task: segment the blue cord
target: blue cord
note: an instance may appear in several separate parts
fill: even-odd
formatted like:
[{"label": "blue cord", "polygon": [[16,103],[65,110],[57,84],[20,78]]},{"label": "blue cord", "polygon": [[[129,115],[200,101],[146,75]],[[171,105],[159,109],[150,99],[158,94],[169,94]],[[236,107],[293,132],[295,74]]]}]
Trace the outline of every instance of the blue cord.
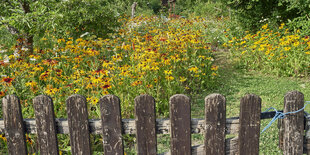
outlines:
[{"label": "blue cord", "polygon": [[306,103],[303,108],[300,109],[296,111],[284,113],[282,112],[280,112],[276,109],[272,107],[268,108],[265,112],[267,112],[271,110],[272,108],[276,113],[275,115],[265,128],[261,131],[261,134],[271,126],[273,122],[274,123],[277,119],[283,119],[286,115],[293,114],[297,113],[305,109],[305,108],[309,103],[310,105],[310,101],[306,101]]}]

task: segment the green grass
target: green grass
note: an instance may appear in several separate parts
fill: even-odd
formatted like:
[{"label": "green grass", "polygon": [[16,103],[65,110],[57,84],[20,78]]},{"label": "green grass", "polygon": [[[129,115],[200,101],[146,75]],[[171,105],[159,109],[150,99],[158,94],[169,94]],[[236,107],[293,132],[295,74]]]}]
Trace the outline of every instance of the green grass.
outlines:
[{"label": "green grass", "polygon": [[[258,71],[248,71],[234,68],[226,57],[227,53],[224,51],[219,51],[218,56],[218,65],[220,65],[220,73],[221,77],[219,83],[219,87],[213,90],[207,90],[205,94],[201,96],[201,99],[196,99],[197,103],[193,103],[192,110],[192,117],[199,118],[204,118],[204,97],[211,93],[219,93],[225,96],[226,100],[226,112],[227,118],[232,117],[239,116],[240,100],[244,95],[249,94],[255,94],[261,97],[262,101],[262,112],[266,110],[270,107],[273,107],[279,110],[282,110],[284,105],[284,95],[288,92],[294,90],[301,91],[304,95],[305,101],[310,101],[310,80],[306,78],[276,77],[276,76],[262,74]],[[278,146],[278,134],[277,121],[260,136],[260,154],[282,154]],[[261,130],[268,124],[271,119],[261,120]],[[201,135],[202,138],[195,138],[202,144],[203,142],[203,136]],[[310,106],[308,106],[305,111],[310,113]]]}]

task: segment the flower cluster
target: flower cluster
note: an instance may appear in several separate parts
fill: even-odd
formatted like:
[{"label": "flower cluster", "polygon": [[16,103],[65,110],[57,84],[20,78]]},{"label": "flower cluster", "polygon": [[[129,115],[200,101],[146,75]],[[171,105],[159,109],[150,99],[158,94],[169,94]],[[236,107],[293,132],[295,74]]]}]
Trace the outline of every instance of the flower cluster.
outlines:
[{"label": "flower cluster", "polygon": [[[115,34],[111,35],[111,39],[100,39],[102,38],[86,39],[80,38],[56,39],[55,44],[52,48],[44,48],[36,47],[34,55],[30,55],[28,58],[14,57],[9,51],[1,53],[2,59],[6,54],[9,58],[9,62],[0,62],[0,75],[5,75],[1,80],[0,93],[1,97],[8,93],[14,93],[21,97],[29,100],[35,96],[41,94],[46,94],[53,97],[57,116],[65,116],[64,109],[64,103],[66,98],[71,95],[76,93],[86,96],[90,109],[96,109],[97,103],[100,97],[107,94],[113,94],[119,96],[122,102],[122,114],[126,117],[131,117],[133,114],[133,98],[141,94],[149,94],[155,97],[158,105],[157,109],[159,114],[164,115],[168,114],[168,100],[171,95],[178,93],[186,93],[195,92],[212,87],[218,75],[217,71],[218,67],[214,65],[213,53],[204,35],[196,24],[204,20],[199,18],[193,19],[184,19],[164,21],[155,17],[139,17],[129,20],[123,20],[124,24],[122,28]],[[99,117],[97,110],[89,113],[93,116]],[[47,39],[46,42],[51,41]]]},{"label": "flower cluster", "polygon": [[279,76],[308,76],[310,69],[310,41],[309,36],[301,36],[299,30],[292,32],[285,28],[285,24],[281,24],[281,25],[278,29],[274,30],[269,29],[267,24],[262,26],[261,30],[254,34],[248,33],[245,37],[241,38],[233,38],[225,44],[227,46],[231,48],[231,53],[234,60],[241,65],[246,67],[250,69],[256,69],[273,74],[277,74]]}]

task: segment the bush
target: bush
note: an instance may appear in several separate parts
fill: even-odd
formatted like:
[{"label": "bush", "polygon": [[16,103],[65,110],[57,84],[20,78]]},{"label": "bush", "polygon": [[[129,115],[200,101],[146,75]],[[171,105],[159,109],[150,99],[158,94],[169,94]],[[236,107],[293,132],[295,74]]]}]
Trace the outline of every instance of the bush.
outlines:
[{"label": "bush", "polygon": [[297,0],[290,1],[286,0],[277,0],[273,1],[267,0],[232,0],[228,1],[222,1],[233,9],[237,19],[239,20],[244,29],[248,30],[252,32],[257,31],[263,25],[267,23],[275,28],[281,23],[298,18],[307,16],[307,10],[309,10],[309,1],[307,0],[302,3]]}]

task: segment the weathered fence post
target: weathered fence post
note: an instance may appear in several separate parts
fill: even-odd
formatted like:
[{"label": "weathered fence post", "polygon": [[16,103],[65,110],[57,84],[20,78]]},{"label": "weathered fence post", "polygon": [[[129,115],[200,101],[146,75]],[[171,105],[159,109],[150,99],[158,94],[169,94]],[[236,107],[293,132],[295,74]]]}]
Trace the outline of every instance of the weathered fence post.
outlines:
[{"label": "weathered fence post", "polygon": [[259,153],[259,146],[260,128],[260,124],[261,104],[261,98],[258,96],[250,94],[248,94],[241,99],[240,106],[240,118],[239,139],[239,154],[242,155],[258,155]]},{"label": "weathered fence post", "polygon": [[56,130],[53,103],[52,99],[48,96],[44,95],[40,95],[33,99],[36,118],[36,124],[38,137],[38,141],[40,153],[41,154],[45,155],[46,154],[55,155],[59,154],[58,147]]},{"label": "weathered fence post", "polygon": [[153,97],[149,95],[141,95],[135,98],[135,116],[136,130],[137,150],[137,154],[142,155],[156,155],[157,151],[156,127],[155,104],[155,101]]},{"label": "weathered fence post", "polygon": [[226,151],[225,150],[225,136],[226,116],[226,104],[225,97],[219,94],[210,94],[212,95],[208,95],[205,99],[205,141],[204,139],[205,150],[206,154],[223,155],[225,155]]},{"label": "weathered fence post", "polygon": [[307,113],[305,117],[306,121],[305,119],[306,123],[305,121],[306,128],[305,126],[306,133],[304,141],[304,149],[303,153],[307,153],[305,154],[310,155],[310,127],[309,129],[310,123],[310,115]]},{"label": "weathered fence post", "polygon": [[[284,134],[283,135],[283,154],[294,154],[292,155],[299,154],[303,154],[303,146],[304,126],[304,115],[303,110],[299,112],[298,113],[286,115],[283,121]],[[291,91],[286,94],[284,98],[284,109],[283,111],[284,113],[296,111],[304,107],[304,96],[301,92],[295,91]]]},{"label": "weathered fence post", "polygon": [[103,138],[104,154],[107,155],[123,155],[124,153],[122,137],[122,125],[121,116],[120,101],[118,97],[113,95],[107,95],[103,97],[99,100],[101,114],[102,128]]},{"label": "weathered fence post", "polygon": [[8,95],[3,98],[3,105],[2,110],[3,108],[3,114],[5,129],[5,135],[7,139],[7,144],[9,153],[13,155],[27,155],[27,150],[25,138],[25,131],[22,114],[20,102],[18,97],[14,95]]},{"label": "weathered fence post", "polygon": [[191,153],[191,105],[190,100],[187,96],[180,94],[179,94],[172,96],[170,99],[170,111],[171,131],[171,154],[174,155],[181,155],[179,154],[186,155],[190,155]]},{"label": "weathered fence post", "polygon": [[88,119],[88,115],[86,101],[85,97],[80,95],[72,95],[66,100],[67,106],[68,121],[70,136],[70,142],[72,154],[77,155],[91,154],[89,128]]}]

